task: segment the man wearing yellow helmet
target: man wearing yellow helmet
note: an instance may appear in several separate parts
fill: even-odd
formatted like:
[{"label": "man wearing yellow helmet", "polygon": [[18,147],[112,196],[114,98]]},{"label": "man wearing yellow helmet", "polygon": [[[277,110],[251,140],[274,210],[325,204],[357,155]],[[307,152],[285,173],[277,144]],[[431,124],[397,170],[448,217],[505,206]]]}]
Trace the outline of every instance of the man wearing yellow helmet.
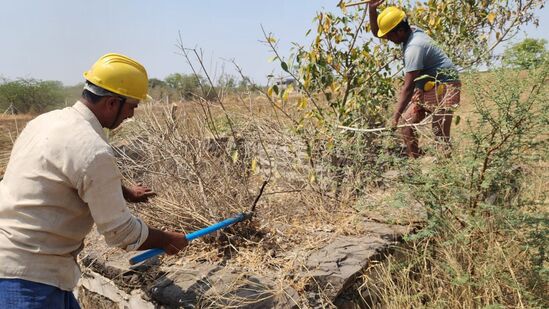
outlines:
[{"label": "man wearing yellow helmet", "polygon": [[187,245],[184,234],[159,230],[149,227],[140,219],[132,215],[125,202],[147,201],[154,194],[149,188],[142,186],[127,188],[122,186],[120,172],[116,166],[114,153],[102,128],[113,129],[132,116],[140,101],[146,98],[148,79],[145,69],[135,60],[120,54],[107,54],[99,59],[84,75],[86,82],[81,99],[73,106],[43,114],[29,122],[16,141],[3,179],[0,184],[0,303],[3,308],[80,308],[71,291],[81,276],[76,257],[83,246],[83,241],[94,224],[110,246],[115,246],[129,251],[153,248],[162,248],[169,254],[175,254]]},{"label": "man wearing yellow helmet", "polygon": [[[450,144],[450,130],[452,119],[452,110],[459,105],[461,85],[459,81],[457,70],[449,58],[424,31],[416,27],[411,27],[406,20],[406,14],[399,8],[392,6],[386,8],[382,13],[378,15],[377,9],[385,0],[369,1],[369,13],[371,30],[374,36],[389,40],[396,44],[402,44],[405,76],[403,85],[392,121],[392,126],[396,127],[401,122],[412,125],[421,122],[428,114],[432,114],[433,120],[432,126],[437,140],[446,150]],[[413,126],[408,126],[402,129],[402,136],[407,147],[408,157],[418,157],[420,153],[416,133]]]}]

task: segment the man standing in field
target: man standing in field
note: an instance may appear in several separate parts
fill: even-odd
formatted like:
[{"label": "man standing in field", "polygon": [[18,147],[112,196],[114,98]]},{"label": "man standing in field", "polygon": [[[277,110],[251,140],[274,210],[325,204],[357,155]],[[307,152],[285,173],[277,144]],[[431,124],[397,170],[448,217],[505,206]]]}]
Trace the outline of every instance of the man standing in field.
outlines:
[{"label": "man standing in field", "polygon": [[[428,114],[432,114],[432,125],[437,141],[448,155],[450,143],[450,131],[452,120],[452,110],[459,105],[461,84],[459,80],[457,70],[449,58],[424,31],[416,27],[412,27],[407,23],[406,15],[402,10],[394,6],[388,7],[378,16],[377,9],[385,0],[377,0],[369,3],[370,24],[373,35],[380,38],[387,39],[396,44],[402,44],[404,63],[404,81],[391,125],[395,128],[400,122],[409,125],[416,124],[422,121]],[[420,154],[416,129],[412,126],[407,126],[401,130],[403,139],[406,145],[408,157],[417,158]]]},{"label": "man standing in field", "polygon": [[150,227],[129,212],[125,202],[145,201],[155,193],[143,186],[128,188],[122,186],[120,172],[116,166],[114,153],[102,128],[115,129],[126,119],[132,117],[140,101],[146,98],[148,87],[147,73],[141,64],[123,55],[117,54],[107,54],[100,58],[84,76],[86,81],[81,100],[72,106],[44,114],[29,122],[16,141],[3,179],[0,183],[0,308],[80,308],[72,292],[81,275],[75,258],[83,246],[83,241],[94,223],[109,245],[130,251],[161,247],[169,254],[175,254],[187,245],[184,234],[158,230]]}]

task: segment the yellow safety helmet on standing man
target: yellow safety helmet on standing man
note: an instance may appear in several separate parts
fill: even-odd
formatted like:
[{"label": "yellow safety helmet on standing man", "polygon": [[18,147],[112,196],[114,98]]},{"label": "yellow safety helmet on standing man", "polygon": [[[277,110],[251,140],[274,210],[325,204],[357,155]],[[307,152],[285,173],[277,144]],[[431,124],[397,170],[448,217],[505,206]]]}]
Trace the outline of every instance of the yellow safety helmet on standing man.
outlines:
[{"label": "yellow safety helmet on standing man", "polygon": [[145,68],[138,62],[126,56],[115,53],[109,53],[98,59],[93,65],[89,71],[83,73],[86,80],[99,87],[122,96],[144,101],[147,97],[148,85],[148,77]]},{"label": "yellow safety helmet on standing man", "polygon": [[393,29],[405,19],[406,15],[404,11],[399,8],[394,6],[390,6],[381,12],[377,19],[378,26],[379,28],[378,33],[378,37],[383,37]]}]

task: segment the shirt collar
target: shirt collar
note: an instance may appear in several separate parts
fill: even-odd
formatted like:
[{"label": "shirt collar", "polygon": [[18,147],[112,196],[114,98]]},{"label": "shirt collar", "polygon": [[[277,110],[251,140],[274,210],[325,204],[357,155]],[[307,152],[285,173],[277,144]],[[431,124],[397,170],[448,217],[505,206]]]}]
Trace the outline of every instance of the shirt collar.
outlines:
[{"label": "shirt collar", "polygon": [[73,108],[80,114],[81,114],[84,119],[90,123],[92,127],[102,139],[106,142],[108,142],[108,139],[104,131],[102,126],[99,121],[95,115],[85,104],[80,101],[78,101],[71,107]]}]

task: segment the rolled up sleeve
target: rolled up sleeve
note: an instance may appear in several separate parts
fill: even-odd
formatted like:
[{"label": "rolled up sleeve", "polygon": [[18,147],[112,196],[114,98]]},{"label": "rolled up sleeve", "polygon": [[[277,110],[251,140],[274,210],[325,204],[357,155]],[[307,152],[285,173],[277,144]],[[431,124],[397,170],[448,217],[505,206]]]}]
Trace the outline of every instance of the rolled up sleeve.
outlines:
[{"label": "rolled up sleeve", "polygon": [[109,246],[118,247],[128,251],[136,250],[141,246],[148,236],[148,227],[142,220],[134,216],[130,213],[122,194],[121,185],[121,175],[116,165],[114,157],[111,152],[105,151],[94,155],[84,172],[79,185],[78,185],[80,197],[86,202],[99,232],[105,237],[105,241]]}]

